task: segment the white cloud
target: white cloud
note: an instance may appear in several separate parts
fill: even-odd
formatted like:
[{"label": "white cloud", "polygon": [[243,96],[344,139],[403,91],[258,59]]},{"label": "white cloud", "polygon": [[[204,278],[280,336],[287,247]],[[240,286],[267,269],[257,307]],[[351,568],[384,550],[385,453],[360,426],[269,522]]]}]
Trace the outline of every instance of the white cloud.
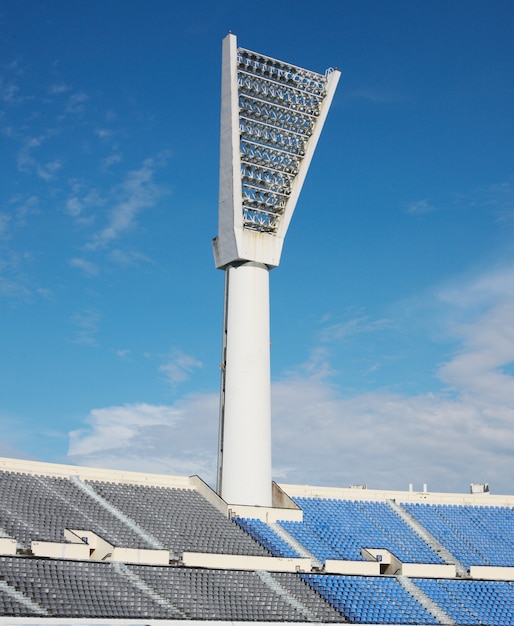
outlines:
[{"label": "white cloud", "polygon": [[98,128],[95,130],[95,134],[102,140],[110,137],[113,135],[113,131],[108,129],[102,128]]},{"label": "white cloud", "polygon": [[[514,472],[514,378],[508,371],[514,360],[514,269],[505,268],[490,272],[453,288],[447,287],[434,295],[445,307],[444,314],[460,348],[443,363],[434,367],[434,372],[448,387],[439,392],[410,395],[385,391],[346,395],[326,374],[328,355],[315,349],[308,365],[272,384],[273,446],[273,475],[278,482],[346,486],[355,483],[367,483],[370,488],[407,489],[411,482],[417,490],[426,482],[431,490],[466,492],[471,482],[489,482],[494,493],[513,493],[512,476]],[[75,432],[69,440],[71,461],[94,465],[186,474],[198,473],[213,485],[217,451],[218,394],[186,396],[172,407],[129,406],[92,412],[88,418],[89,429]],[[187,375],[187,358],[184,372],[177,357],[169,374],[177,379]],[[452,323],[456,316],[460,324]]]},{"label": "white cloud", "polygon": [[[391,321],[387,319],[373,319],[366,314],[351,318],[329,324],[326,324],[320,336],[320,341],[327,343],[331,343],[335,341],[341,341],[358,334],[382,331],[391,326]],[[331,320],[325,319],[326,323]]]},{"label": "white cloud", "polygon": [[364,482],[379,488],[406,488],[410,482],[420,485],[425,482],[440,490],[465,490],[469,482],[490,482],[495,491],[512,492],[511,477],[514,470],[514,378],[508,371],[514,360],[514,268],[502,268],[484,274],[432,295],[445,307],[438,314],[446,319],[447,330],[459,344],[459,349],[443,363],[434,367],[434,372],[447,387],[440,392],[414,395],[375,392],[344,396],[338,387],[323,378],[299,376],[285,379],[273,385],[274,417],[275,474],[290,482],[312,482],[344,485]]},{"label": "white cloud", "polygon": [[164,189],[154,181],[155,169],[160,165],[152,158],[145,160],[141,168],[129,172],[118,190],[118,200],[109,212],[108,217],[108,223],[100,232],[96,233],[86,248],[93,250],[104,247],[135,227],[137,214],[142,210],[152,207],[159,197],[164,194]]},{"label": "white cloud", "polygon": [[125,267],[137,265],[141,262],[149,262],[149,258],[145,255],[137,251],[127,250],[113,249],[109,254],[109,259],[114,263],[121,266]]},{"label": "white cloud", "polygon": [[85,111],[85,104],[90,98],[83,92],[78,92],[71,95],[68,99],[65,109],[67,113],[75,114],[79,114]]},{"label": "white cloud", "polygon": [[32,195],[26,198],[16,196],[10,199],[10,203],[14,208],[14,214],[17,226],[25,226],[27,216],[34,215],[39,213],[39,199],[37,195]]},{"label": "white cloud", "polygon": [[406,209],[407,213],[414,215],[423,215],[432,212],[436,210],[434,206],[426,199],[421,200],[413,201],[409,203]]},{"label": "white cloud", "polygon": [[17,166],[19,171],[25,173],[30,173],[34,172],[42,179],[46,181],[52,180],[56,174],[62,167],[62,160],[57,157],[44,163],[38,162],[33,153],[58,132],[55,130],[50,130],[31,136],[22,136],[12,128],[3,130],[7,135],[16,140],[21,144],[17,154]]},{"label": "white cloud", "polygon": [[14,104],[20,101],[18,95],[19,87],[13,83],[6,84],[0,83],[0,100],[7,104]]},{"label": "white cloud", "polygon": [[71,462],[86,465],[182,475],[198,474],[212,483],[215,478],[217,447],[217,394],[188,397],[174,406],[162,406],[140,403],[92,410],[86,419],[87,428],[70,432],[68,456]]},{"label": "white cloud", "polygon": [[55,83],[49,87],[48,92],[51,95],[58,95],[66,92],[69,91],[70,87],[63,83]]},{"label": "white cloud", "polygon": [[79,225],[87,225],[92,223],[94,219],[94,209],[101,207],[105,204],[105,200],[95,188],[88,188],[83,182],[76,180],[71,181],[72,194],[67,198],[64,209],[66,213],[72,217]]},{"label": "white cloud", "polygon": [[8,232],[9,224],[11,220],[11,216],[8,214],[4,213],[0,213],[0,239],[6,238],[8,236]]},{"label": "white cloud", "polygon": [[18,169],[23,172],[29,172],[36,166],[36,162],[32,154],[32,152],[35,148],[40,147],[46,137],[42,136],[37,136],[25,138],[22,143],[22,146],[18,152],[17,161]]},{"label": "white cloud", "polygon": [[160,367],[159,370],[164,373],[169,381],[173,385],[184,382],[189,379],[192,372],[196,369],[202,367],[202,362],[189,355],[179,350],[175,350],[171,355],[168,362]]},{"label": "white cloud", "polygon": [[97,346],[97,341],[96,336],[98,332],[98,327],[102,317],[100,313],[93,309],[81,309],[71,317],[71,322],[75,328],[75,335],[71,340],[71,342],[88,346]]},{"label": "white cloud", "polygon": [[39,177],[46,181],[52,180],[57,172],[62,168],[62,161],[59,159],[55,159],[44,164],[36,164],[36,171]]},{"label": "white cloud", "polygon": [[94,263],[85,259],[81,258],[72,258],[69,262],[70,266],[81,270],[85,274],[91,276],[96,276],[99,272],[98,266]]},{"label": "white cloud", "polygon": [[102,168],[105,170],[109,169],[112,165],[119,163],[122,161],[122,157],[120,153],[114,153],[102,160]]}]

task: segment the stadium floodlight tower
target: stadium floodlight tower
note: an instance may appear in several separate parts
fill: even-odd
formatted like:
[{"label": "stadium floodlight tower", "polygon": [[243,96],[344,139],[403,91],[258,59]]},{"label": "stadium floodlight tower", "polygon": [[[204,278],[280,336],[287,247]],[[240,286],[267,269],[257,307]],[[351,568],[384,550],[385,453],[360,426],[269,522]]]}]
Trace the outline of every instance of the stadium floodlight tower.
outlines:
[{"label": "stadium floodlight tower", "polygon": [[220,408],[218,475],[217,491],[228,503],[264,506],[272,506],[271,450],[269,270],[279,264],[284,239],[340,76],[339,71],[330,69],[321,75],[238,47],[235,35],[229,33],[223,41],[218,235],[213,241],[216,268],[225,270],[225,298]]}]

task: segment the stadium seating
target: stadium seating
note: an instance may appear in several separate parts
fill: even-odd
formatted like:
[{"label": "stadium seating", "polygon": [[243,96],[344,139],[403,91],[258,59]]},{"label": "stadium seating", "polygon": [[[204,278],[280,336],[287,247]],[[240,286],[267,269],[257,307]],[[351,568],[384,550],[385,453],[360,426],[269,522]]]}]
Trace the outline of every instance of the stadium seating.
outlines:
[{"label": "stadium seating", "polygon": [[[361,548],[379,548],[388,550],[403,562],[442,564],[441,558],[426,545],[391,509],[385,502],[375,502],[306,498],[295,498],[296,502],[304,512],[304,522],[280,522],[284,529],[307,548],[312,554],[323,562],[329,559],[363,560]],[[284,542],[273,534],[268,533],[267,537],[270,543],[269,548],[273,554],[280,556]],[[257,539],[265,535],[261,527],[260,534],[254,535]]]},{"label": "stadium seating", "polygon": [[269,555],[268,551],[250,538],[211,505],[195,490],[180,489],[143,485],[120,484],[103,482],[88,482],[102,497],[158,540],[165,548],[178,555],[185,551],[210,552],[229,554],[244,554],[260,556]]},{"label": "stadium seating", "polygon": [[[153,620],[357,623],[382,624],[458,624],[462,626],[508,626],[514,622],[514,584],[507,579],[487,580],[471,579],[471,569],[461,578],[423,578],[414,573],[407,579],[405,575],[367,575],[329,574],[324,565],[327,561],[363,565],[363,549],[387,550],[404,564],[425,567],[443,564],[442,558],[420,537],[419,524],[465,566],[497,566],[494,577],[513,564],[514,513],[512,507],[427,502],[397,501],[394,508],[387,496],[368,500],[348,497],[292,496],[303,513],[303,521],[265,522],[254,517],[224,515],[188,479],[169,480],[170,484],[150,484],[147,480],[109,479],[109,471],[100,472],[106,480],[58,473],[58,465],[52,474],[0,470],[0,536],[17,540],[17,555],[6,553],[13,542],[5,539],[5,553],[0,555],[0,624],[31,618],[44,625],[46,618],[102,620]],[[40,558],[32,542],[65,542],[64,528],[90,531],[119,548],[163,550],[170,558],[169,565],[145,564],[106,557],[106,561],[59,557]],[[270,555],[275,556],[273,572],[239,565],[241,557],[262,559],[251,563],[269,563]],[[201,568],[185,560],[185,555],[194,553],[202,560],[217,554],[227,566],[217,566],[207,559]]]},{"label": "stadium seating", "polygon": [[492,624],[506,626],[511,626],[513,622],[514,610],[514,586],[511,582],[499,581],[438,580],[416,579],[415,583],[452,618],[459,624],[469,625],[482,624]]},{"label": "stadium seating", "polygon": [[270,552],[273,556],[282,557],[296,557],[300,556],[297,552],[282,539],[265,523],[258,519],[233,517],[233,521],[255,539]]},{"label": "stadium seating", "polygon": [[468,505],[453,505],[410,503],[402,505],[421,523],[466,566],[479,565],[514,567],[514,510],[510,507],[487,506],[475,507]]},{"label": "stadium seating", "polygon": [[394,577],[332,576],[313,574],[301,576],[332,604],[337,608],[352,622],[375,624],[438,624],[439,622],[429,613],[411,596],[403,589]]}]

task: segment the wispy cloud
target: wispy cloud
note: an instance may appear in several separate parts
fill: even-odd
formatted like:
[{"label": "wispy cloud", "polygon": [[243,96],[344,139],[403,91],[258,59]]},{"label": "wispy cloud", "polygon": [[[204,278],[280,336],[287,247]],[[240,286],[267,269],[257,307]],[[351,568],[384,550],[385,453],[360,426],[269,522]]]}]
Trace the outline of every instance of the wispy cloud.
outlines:
[{"label": "wispy cloud", "polygon": [[432,212],[436,210],[435,206],[426,199],[421,199],[409,203],[406,208],[406,212],[412,215],[424,215]]},{"label": "wispy cloud", "polygon": [[113,133],[113,131],[109,129],[102,128],[99,128],[95,129],[95,134],[101,139],[107,139],[112,137]]},{"label": "wispy cloud", "polygon": [[7,238],[8,234],[8,232],[9,224],[11,220],[11,216],[8,214],[4,213],[0,213],[0,239],[2,239]]},{"label": "wispy cloud", "polygon": [[162,164],[154,159],[150,158],[145,160],[141,168],[129,172],[123,182],[117,190],[116,194],[118,198],[115,204],[108,212],[108,223],[104,228],[95,234],[87,246],[88,250],[93,250],[106,247],[122,235],[135,227],[137,215],[143,210],[152,207],[159,197],[165,193],[165,189],[155,181],[155,171]]},{"label": "wispy cloud", "polygon": [[506,178],[480,188],[474,189],[471,193],[459,195],[456,201],[459,206],[463,206],[474,211],[479,210],[486,211],[494,217],[497,223],[501,225],[514,222],[514,176],[510,176]]},{"label": "wispy cloud", "polygon": [[183,475],[199,474],[205,479],[212,482],[215,475],[216,453],[216,436],[217,424],[216,420],[218,400],[216,394],[196,396],[190,396],[173,406],[166,406],[137,403],[92,410],[85,420],[86,428],[70,432],[68,456],[73,463],[114,468],[129,468],[144,471]]},{"label": "wispy cloud", "polygon": [[103,316],[98,311],[88,308],[86,309],[82,309],[75,313],[71,318],[71,322],[75,329],[75,333],[71,340],[72,343],[74,343],[93,347],[97,345],[97,336],[99,324]]},{"label": "wispy cloud", "polygon": [[[514,379],[509,368],[514,361],[514,267],[491,271],[452,288],[448,287],[433,294],[444,306],[448,328],[461,347],[433,371],[448,388],[438,392],[409,395],[389,391],[346,394],[329,378],[320,374],[330,363],[326,352],[314,350],[308,365],[272,383],[273,446],[274,478],[282,482],[346,486],[353,483],[365,483],[374,488],[407,489],[411,482],[418,488],[427,482],[430,490],[465,491],[471,482],[488,482],[496,493],[512,493],[511,477],[514,472],[514,441],[511,434],[514,421]],[[87,419],[88,427],[70,437],[70,459],[75,462],[112,467],[133,467],[148,471],[168,471],[181,474],[198,472],[209,481],[213,482],[217,441],[217,393],[185,397],[171,407],[147,408],[144,420],[138,408],[129,406],[124,410],[136,412],[128,431],[113,443],[107,430],[112,409],[107,409],[94,419],[91,414]],[[114,411],[114,424],[124,421]],[[179,378],[184,375],[180,368],[172,374]],[[453,324],[454,313],[461,323]],[[481,300],[480,308],[475,306],[475,300]]]},{"label": "wispy cloud", "polygon": [[80,114],[84,112],[86,103],[89,99],[89,97],[86,93],[82,92],[77,92],[70,95],[67,101],[65,109],[66,113],[71,114]]},{"label": "wispy cloud", "polygon": [[40,211],[40,198],[36,195],[31,195],[27,197],[21,196],[15,196],[10,199],[9,203],[12,208],[12,216],[16,226],[21,227],[25,226],[29,217],[38,214]]},{"label": "wispy cloud", "polygon": [[[374,333],[391,327],[391,320],[384,318],[378,319],[374,319],[367,315],[358,315],[358,316],[331,323],[326,323],[320,334],[320,340],[324,343],[332,343],[336,341],[343,341],[355,335],[369,333]],[[330,322],[330,318],[325,321]]]},{"label": "wispy cloud", "polygon": [[31,293],[30,284],[24,271],[26,263],[30,260],[30,255],[16,251],[5,246],[0,257],[0,296],[15,300],[29,298]]},{"label": "wispy cloud", "polygon": [[19,86],[12,82],[6,83],[0,80],[0,100],[6,104],[11,105],[18,103],[23,99],[18,96],[19,90],[20,92]]},{"label": "wispy cloud", "polygon": [[120,153],[114,153],[103,159],[102,164],[102,169],[107,170],[113,166],[114,165],[121,162],[122,161],[122,157]]},{"label": "wispy cloud", "polygon": [[109,259],[114,263],[120,266],[125,267],[133,266],[138,264],[142,262],[149,262],[150,260],[147,256],[142,253],[138,251],[130,250],[113,249],[109,254]]},{"label": "wispy cloud", "polygon": [[51,95],[59,95],[63,93],[65,93],[70,90],[70,87],[64,83],[60,82],[59,83],[55,83],[51,85],[48,89],[48,93]]},{"label": "wispy cloud", "polygon": [[54,179],[57,172],[61,169],[63,164],[61,159],[55,159],[42,164],[36,164],[36,172],[39,177],[46,181]]},{"label": "wispy cloud", "polygon": [[190,355],[186,354],[180,350],[174,350],[170,356],[168,362],[160,366],[159,370],[165,374],[170,383],[174,386],[187,380],[195,369],[202,367],[203,363]]},{"label": "wispy cloud", "polygon": [[72,258],[69,262],[70,266],[76,268],[80,270],[85,274],[89,276],[94,276],[98,275],[99,271],[98,266],[94,263],[85,259],[81,258]]},{"label": "wispy cloud", "polygon": [[18,170],[24,173],[36,173],[38,177],[46,181],[53,179],[56,173],[61,169],[63,162],[61,158],[56,158],[42,162],[35,157],[34,152],[38,149],[53,136],[55,135],[57,131],[50,129],[36,135],[22,135],[13,128],[6,128],[3,132],[19,143],[21,147],[18,150],[16,159]]},{"label": "wispy cloud", "polygon": [[89,187],[81,181],[77,180],[70,181],[71,193],[66,200],[65,204],[64,211],[73,218],[78,224],[83,225],[91,224],[95,218],[95,210],[103,207],[106,203],[106,199],[101,195],[97,189],[93,187]]}]

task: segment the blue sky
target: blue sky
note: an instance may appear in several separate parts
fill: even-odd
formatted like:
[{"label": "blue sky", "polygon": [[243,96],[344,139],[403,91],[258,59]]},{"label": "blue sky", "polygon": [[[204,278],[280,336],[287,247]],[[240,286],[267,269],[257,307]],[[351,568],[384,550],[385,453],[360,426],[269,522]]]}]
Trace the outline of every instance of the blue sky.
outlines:
[{"label": "blue sky", "polygon": [[513,3],[505,2],[319,1],[216,2],[11,0],[0,3],[0,372],[0,456],[184,474],[198,473],[213,483],[216,463],[223,273],[214,268],[210,239],[217,234],[217,214],[221,39],[232,30],[241,46],[320,72],[331,66],[341,69],[342,77],[286,240],[280,267],[271,272],[271,298],[274,477],[280,482],[404,489],[427,483],[430,490],[467,491],[470,482],[489,482],[494,493],[513,493],[514,455],[514,76]]}]

